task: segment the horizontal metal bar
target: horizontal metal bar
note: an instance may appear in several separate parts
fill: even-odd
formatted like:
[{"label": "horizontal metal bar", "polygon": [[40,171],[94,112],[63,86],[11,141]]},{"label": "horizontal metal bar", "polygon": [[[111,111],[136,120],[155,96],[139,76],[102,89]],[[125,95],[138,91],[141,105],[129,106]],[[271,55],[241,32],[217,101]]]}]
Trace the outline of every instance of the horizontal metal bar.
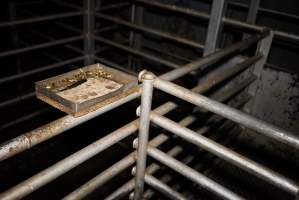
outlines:
[{"label": "horizontal metal bar", "polygon": [[108,11],[112,9],[121,8],[127,7],[131,5],[130,3],[126,2],[122,2],[120,3],[113,3],[115,4],[101,6],[100,8],[96,9],[96,11],[98,11],[103,12],[108,10]]},{"label": "horizontal metal bar", "polygon": [[83,185],[63,198],[63,200],[77,200],[82,199],[99,187],[106,183],[106,182],[114,177],[127,168],[135,163],[136,152],[133,152],[107,169],[95,177],[88,181],[88,183]]},{"label": "horizontal metal bar", "polygon": [[7,22],[0,22],[0,28],[2,28],[8,26],[22,25],[31,23],[40,22],[51,20],[60,19],[64,18],[77,16],[82,15],[83,15],[83,12],[81,11],[77,11],[75,12],[71,12],[59,14],[50,15],[46,16],[37,17],[27,18],[29,19],[18,20]]},{"label": "horizontal metal bar", "polygon": [[13,120],[5,124],[0,125],[0,131],[4,131],[3,130],[11,127],[29,120],[31,120],[31,119],[41,115],[41,114],[45,114],[44,113],[49,111],[51,108],[48,107],[48,108],[41,109],[37,111],[31,113],[21,117]]},{"label": "horizontal metal bar", "polygon": [[[196,17],[203,18],[201,19],[209,20],[210,16],[209,14],[202,12],[194,10],[173,5],[168,5],[164,3],[160,3],[156,1],[140,0],[135,0],[135,1],[146,5],[153,6],[159,8],[181,13]],[[264,27],[256,25],[246,23],[232,19],[224,17],[223,16],[223,21],[226,25],[230,25],[236,27],[242,28],[255,31],[261,31],[265,28]],[[274,30],[274,36],[281,39],[287,40],[291,40],[299,42],[299,35],[287,33],[282,31]]]},{"label": "horizontal metal bar", "polygon": [[268,182],[292,194],[296,194],[298,191],[298,185],[294,182],[271,170],[233,151],[228,148],[217,143],[212,140],[202,136],[193,131],[178,124],[164,117],[152,112],[151,115],[151,120],[156,124],[194,144],[198,146],[231,163],[234,164],[250,173],[251,174]]},{"label": "horizontal metal bar", "polygon": [[116,30],[120,28],[120,26],[116,25],[112,25],[110,26],[100,28],[102,29],[95,30],[95,34],[97,34],[110,31]]},{"label": "horizontal metal bar", "polygon": [[171,53],[173,52],[163,51],[163,49],[159,49],[155,47],[145,46],[144,48],[149,50],[152,51],[156,52],[164,56],[164,55],[167,56],[174,58],[178,60],[183,61],[187,63],[191,62],[193,61],[189,58],[188,58],[178,55]]},{"label": "horizontal metal bar", "polygon": [[0,195],[0,199],[3,200],[14,199],[18,199],[22,198],[46,184],[51,181],[73,168],[97,154],[123,139],[131,134],[137,128],[130,124],[123,127],[102,138],[99,140],[84,148],[53,165],[35,175],[28,179],[13,187],[1,194]]},{"label": "horizontal metal bar", "polygon": [[31,46],[18,49],[6,51],[4,52],[0,52],[0,57],[4,57],[26,52],[40,49],[48,47],[52,47],[53,46],[67,43],[77,41],[84,38],[84,36],[73,36],[75,37],[71,37],[63,39],[52,41],[36,45]]},{"label": "horizontal metal bar", "polygon": [[221,91],[221,93],[217,93],[212,96],[212,99],[215,99],[216,101],[223,102],[242,91],[252,83],[257,80],[257,77],[254,75],[252,75],[242,81],[235,86],[232,86],[225,90],[229,90],[227,92],[223,94]]},{"label": "horizontal metal bar", "polygon": [[1,146],[0,151],[0,161],[4,160],[27,149],[29,149],[34,146],[59,134],[93,118],[115,108],[132,100],[140,96],[140,92],[136,92],[129,95],[117,101],[113,102],[107,106],[95,111],[80,117],[74,118],[73,116],[69,115],[61,118],[43,126],[19,136],[5,143],[0,145]]},{"label": "horizontal metal bar", "polygon": [[97,56],[95,56],[95,58],[96,60],[109,66],[113,66],[111,67],[118,69],[122,71],[124,71],[128,73],[133,75],[137,75],[137,73],[126,68],[125,68],[118,64],[104,58]]},{"label": "horizontal metal bar", "polygon": [[64,65],[70,64],[75,62],[84,60],[85,56],[81,56],[79,57],[73,58],[59,62],[45,66],[41,67],[31,70],[18,74],[17,74],[3,78],[0,79],[0,84],[2,84],[6,82],[11,81],[22,78],[32,75],[49,70],[56,69],[54,68],[60,67]]},{"label": "horizontal metal bar", "polygon": [[219,83],[227,79],[227,77],[230,77],[235,75],[243,71],[248,68],[254,64],[263,57],[261,56],[263,55],[257,55],[250,58],[249,58],[233,67],[229,68],[222,73],[217,76],[213,76],[210,78],[206,78],[205,81],[197,86],[196,87],[193,91],[197,93],[198,90],[201,90],[201,88],[206,87],[210,88]]},{"label": "horizontal metal bar", "polygon": [[223,104],[198,94],[194,93],[189,90],[177,85],[163,80],[159,78],[156,78],[154,85],[159,89],[170,94],[185,100],[198,106],[202,108],[206,109],[223,117],[231,120],[266,136],[296,148],[299,149],[299,138],[295,136],[291,133],[287,131],[249,115],[236,109],[231,108]]},{"label": "horizontal metal bar", "polygon": [[183,14],[187,14],[196,17],[202,18],[208,20],[209,20],[210,15],[206,13],[195,10],[190,9],[181,7],[176,5],[168,5],[165,3],[161,3],[157,1],[153,0],[152,1],[144,0],[135,0],[135,2],[140,3],[151,6],[162,9],[168,10],[174,12],[182,13]]},{"label": "horizontal metal bar", "polygon": [[[106,182],[106,176],[104,172],[101,173],[74,191],[64,198],[68,200],[80,199],[86,196]],[[131,166],[134,158],[135,160],[136,154],[134,153],[130,154],[130,155],[113,165],[105,171],[114,171],[120,168],[117,166],[122,165],[123,162],[127,163],[127,167]],[[161,114],[165,114],[176,108],[176,104],[169,102],[162,105],[154,110],[155,111]],[[120,190],[115,193],[110,196],[112,197],[107,197],[107,199],[114,199],[114,195],[118,196],[120,191],[120,193],[123,194],[123,190],[129,192],[134,188],[134,179],[125,184]],[[156,147],[168,140],[168,136],[167,136],[162,133],[151,140],[149,144]],[[194,122],[196,119],[194,116],[190,115],[180,121],[179,124],[183,126],[187,126]],[[217,100],[224,101],[228,99],[227,94],[234,95],[235,91],[234,87],[233,89],[226,90],[221,93],[226,96],[224,98],[220,95],[217,96]],[[171,156],[176,156],[183,149],[177,146],[176,146],[167,153]],[[147,169],[147,173],[152,174],[160,168],[157,164],[151,164]],[[196,87],[192,89],[198,88],[197,89],[198,92],[204,92],[208,90],[208,87],[204,87],[200,88]],[[199,129],[200,135],[209,130],[207,128]],[[118,173],[123,169],[121,168]],[[114,175],[117,175],[116,171]],[[213,74],[211,77],[216,75]],[[135,127],[137,132],[136,125]],[[131,190],[127,189],[131,188]]]},{"label": "horizontal metal bar", "polygon": [[[266,8],[260,7],[259,7],[258,11],[261,12],[263,12],[269,14],[285,17],[292,19],[294,19],[299,20],[299,16],[297,15],[287,13],[279,11]],[[234,2],[230,1],[232,2],[228,2],[228,5],[233,6],[240,8],[248,9],[249,8],[248,5],[244,4],[245,3]]]},{"label": "horizontal metal bar", "polygon": [[257,43],[264,35],[254,35],[256,36],[252,36],[234,44],[223,49],[219,50],[214,53],[198,59],[184,66],[184,68],[180,68],[176,70],[171,71],[162,75],[160,78],[165,80],[170,79],[174,77],[179,77],[186,73],[184,72],[187,70],[194,71],[197,67],[199,65],[202,67],[199,69],[203,70],[207,67],[211,65],[216,63],[227,56],[237,53],[241,52],[252,45],[253,44]]},{"label": "horizontal metal bar", "polygon": [[146,59],[162,64],[171,68],[179,68],[180,66],[176,64],[162,59],[157,57],[140,51],[126,46],[112,41],[104,38],[102,37],[97,36],[94,38],[98,41],[122,50],[138,56],[140,56]]},{"label": "horizontal metal bar", "polygon": [[17,98],[10,99],[0,103],[0,108],[6,107],[10,105],[14,104],[21,101],[29,99],[35,96],[35,92],[31,92],[33,93],[29,93],[21,96],[15,97]]},{"label": "horizontal metal bar", "polygon": [[78,6],[80,5],[74,5],[76,4],[69,3],[65,1],[55,0],[51,0],[51,2],[53,2],[59,5],[73,9],[78,10],[83,10],[82,7]]},{"label": "horizontal metal bar", "polygon": [[140,31],[153,34],[154,35],[168,39],[191,47],[202,49],[205,46],[197,42],[184,38],[178,36],[173,34],[164,32],[156,29],[151,28],[141,25],[139,25],[132,23],[126,21],[115,17],[111,17],[107,15],[98,13],[97,12],[96,16],[103,19],[108,20],[121,25]]},{"label": "horizontal metal bar", "polygon": [[218,196],[225,199],[238,200],[243,198],[227,189],[212,180],[196,171],[180,162],[157,149],[149,146],[148,149],[148,154],[152,157],[156,159],[160,162],[186,177],[195,182],[206,189],[214,193]]},{"label": "horizontal metal bar", "polygon": [[186,198],[182,196],[182,195],[171,188],[156,178],[148,174],[145,174],[145,182],[152,187],[159,191],[163,194],[170,199],[175,200],[187,200]]}]

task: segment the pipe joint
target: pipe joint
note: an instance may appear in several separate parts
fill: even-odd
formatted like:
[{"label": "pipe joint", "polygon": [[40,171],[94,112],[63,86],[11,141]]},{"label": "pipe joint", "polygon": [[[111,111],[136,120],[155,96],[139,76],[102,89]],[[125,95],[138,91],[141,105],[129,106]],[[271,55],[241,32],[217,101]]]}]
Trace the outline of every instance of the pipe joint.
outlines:
[{"label": "pipe joint", "polygon": [[145,80],[154,80],[156,76],[151,72],[147,71],[148,70],[144,70],[140,72],[138,76],[138,80],[141,82],[143,82]]}]

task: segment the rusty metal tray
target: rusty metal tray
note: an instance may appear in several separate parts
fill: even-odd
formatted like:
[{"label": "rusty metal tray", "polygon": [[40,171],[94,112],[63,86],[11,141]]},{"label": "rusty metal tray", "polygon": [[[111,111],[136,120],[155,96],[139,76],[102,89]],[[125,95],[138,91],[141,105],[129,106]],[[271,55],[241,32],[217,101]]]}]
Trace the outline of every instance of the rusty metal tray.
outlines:
[{"label": "rusty metal tray", "polygon": [[136,91],[138,82],[137,78],[121,71],[99,64],[94,64],[75,70],[35,83],[36,96],[43,101],[69,114],[71,114],[75,117],[78,117],[98,109],[112,102],[122,98]]}]

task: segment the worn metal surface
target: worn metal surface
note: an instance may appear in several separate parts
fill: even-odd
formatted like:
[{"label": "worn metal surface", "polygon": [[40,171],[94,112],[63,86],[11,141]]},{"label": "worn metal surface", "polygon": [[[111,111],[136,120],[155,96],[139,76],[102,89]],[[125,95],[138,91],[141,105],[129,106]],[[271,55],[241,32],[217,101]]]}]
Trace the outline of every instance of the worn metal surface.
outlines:
[{"label": "worn metal surface", "polygon": [[212,5],[212,7],[209,22],[209,26],[208,26],[206,38],[204,52],[204,56],[212,53],[216,51],[219,40],[221,36],[222,30],[222,20],[224,13],[225,15],[226,4],[225,6],[226,2],[223,0],[213,0]]},{"label": "worn metal surface", "polygon": [[138,136],[137,155],[136,168],[135,181],[134,200],[142,199],[144,188],[144,179],[146,167],[147,155],[147,150],[149,134],[150,122],[150,115],[152,102],[153,90],[154,75],[146,71],[142,71],[139,75],[139,81],[142,81],[142,90],[140,110],[138,108],[139,115],[140,113],[139,132]]},{"label": "worn metal surface", "polygon": [[174,122],[164,117],[158,115],[153,112],[151,114],[151,120],[158,125],[174,133],[192,143],[208,151],[229,162],[234,164],[252,174],[278,187],[279,188],[284,190],[292,194],[296,194],[298,191],[298,185],[291,180],[253,161],[225,147],[209,139],[197,134],[191,130],[181,126]]},{"label": "worn metal surface", "polygon": [[184,38],[168,33],[154,29],[144,26],[133,24],[135,23],[130,23],[124,20],[113,17],[111,17],[108,15],[98,13],[96,16],[103,19],[129,27],[136,30],[144,32],[153,34],[161,37],[167,39],[183,44],[193,47],[198,48],[203,48],[203,45],[191,40]]},{"label": "worn metal surface", "polygon": [[95,64],[54,77],[42,81],[36,82],[36,92],[38,98],[63,111],[76,117],[80,116],[87,113],[86,111],[90,111],[90,108],[101,103],[102,106],[107,105],[107,99],[116,98],[116,96],[120,96],[125,93],[134,92],[133,87],[137,86],[137,81],[136,77],[130,75],[114,69],[99,64]]},{"label": "worn metal surface", "polygon": [[36,129],[28,132],[6,142],[0,145],[0,161],[4,160],[28,149],[61,133],[87,121],[95,117],[126,103],[136,98],[140,95],[139,90],[132,93],[114,101],[109,102],[108,106],[101,107],[101,108],[87,114],[83,116],[75,118],[70,115],[63,117],[50,123]]},{"label": "worn metal surface", "polygon": [[[260,54],[264,56],[252,67],[250,71],[259,79],[260,78],[268,57],[270,51],[273,38],[273,31],[270,31],[268,36],[264,38],[259,42],[258,47],[256,51],[256,54]],[[254,83],[249,87],[248,92],[250,94],[254,97],[256,97],[256,94],[258,86],[258,81]],[[249,112],[247,113],[251,113],[252,107],[252,105],[247,105],[247,109]],[[254,104],[255,98],[253,98],[253,102],[250,103],[253,104]]]},{"label": "worn metal surface", "polygon": [[[102,173],[92,179],[80,187],[76,190],[65,197],[66,198],[75,199],[79,199],[84,197],[91,193],[103,184],[105,183],[105,179],[102,178],[106,176],[103,171]],[[135,185],[134,182],[134,178],[125,184],[106,198],[107,199],[118,199],[122,197],[133,190]],[[221,101],[225,101],[232,96],[241,88],[237,88],[229,88],[228,90],[222,91],[221,95],[219,94],[215,96],[216,100]],[[152,147],[156,147],[168,141],[169,137],[165,134],[161,133],[150,141],[149,143]],[[128,163],[127,168],[132,164],[131,160],[136,158],[136,154],[132,153],[109,168],[105,171],[109,171],[117,169],[120,164],[126,162]],[[169,102],[155,109],[154,111],[160,113],[165,114],[170,111],[176,108],[176,104]],[[193,123],[197,119],[193,115],[189,115],[178,122],[181,126],[187,126]],[[168,151],[167,154],[173,157],[177,155],[184,150],[179,146],[175,146],[175,147]],[[154,163],[147,167],[146,173],[152,174],[159,170],[160,166]],[[203,134],[210,130],[206,127],[202,127],[195,131],[199,134]],[[201,88],[196,86],[193,90],[196,88],[197,92],[201,93],[206,91],[211,88],[203,87]],[[119,171],[115,173],[120,173],[121,170],[117,170]],[[216,75],[212,74],[211,78]]]},{"label": "worn metal surface", "polygon": [[[134,0],[137,2],[147,5],[170,11],[184,14],[195,17],[201,18],[207,20],[211,17],[208,13],[202,12],[192,9],[185,8],[180,6],[166,5],[168,4],[157,2],[159,1],[139,0]],[[265,28],[260,26],[246,23],[236,20],[225,17],[223,17],[223,21],[226,25],[230,25],[230,26],[247,30],[260,31]],[[294,41],[298,42],[299,41],[299,37],[298,35],[285,32],[276,30],[274,30],[274,36],[288,41]]]},{"label": "worn metal surface", "polygon": [[266,122],[258,119],[236,109],[231,108],[225,105],[198,94],[191,92],[191,91],[180,86],[163,80],[158,78],[156,78],[154,83],[155,87],[163,91],[183,99],[198,106],[208,110],[235,122],[245,126],[246,127],[256,131],[261,134],[265,135],[270,138],[274,139],[282,143],[284,143],[297,149],[299,148],[299,138],[293,134],[287,131]]},{"label": "worn metal surface", "polygon": [[168,198],[174,200],[188,200],[185,198],[179,193],[174,190],[170,187],[165,184],[158,179],[148,174],[145,174],[145,182],[151,186],[152,187],[159,191],[163,194]]},{"label": "worn metal surface", "polygon": [[83,1],[84,9],[84,14],[83,27],[84,31],[83,31],[85,36],[84,39],[84,53],[86,57],[85,60],[85,65],[87,65],[94,64],[95,48],[95,41],[94,34],[96,24],[95,19],[95,0],[85,0]]},{"label": "worn metal surface", "polygon": [[156,159],[160,162],[174,170],[179,173],[185,176],[203,187],[219,196],[220,197],[226,199],[236,200],[243,199],[243,198],[224,187],[218,184],[212,180],[196,171],[173,158],[164,153],[156,148],[148,147],[148,154],[152,157]]}]

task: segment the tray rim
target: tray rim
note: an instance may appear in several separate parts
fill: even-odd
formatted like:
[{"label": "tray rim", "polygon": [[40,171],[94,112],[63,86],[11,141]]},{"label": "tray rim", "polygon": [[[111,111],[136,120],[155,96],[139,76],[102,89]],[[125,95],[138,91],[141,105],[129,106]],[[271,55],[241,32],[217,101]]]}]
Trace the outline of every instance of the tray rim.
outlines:
[{"label": "tray rim", "polygon": [[[119,70],[103,65],[97,62],[96,64],[85,66],[81,68],[74,70],[52,77],[39,81],[35,83],[35,87],[36,97],[41,100],[60,110],[69,114],[75,115],[79,112],[95,105],[101,102],[114,97],[138,85],[138,81],[137,77]],[[106,71],[110,72],[113,77],[110,79],[120,83],[124,85],[119,89],[111,93],[107,96],[102,96],[92,99],[86,101],[81,103],[76,103],[66,99],[60,96],[51,90],[46,88],[45,85],[56,81],[56,82],[64,78],[72,75],[77,74],[83,71],[87,71],[97,67],[99,67]],[[114,77],[121,76],[122,80],[116,78]],[[113,76],[114,74],[117,76]]]}]

